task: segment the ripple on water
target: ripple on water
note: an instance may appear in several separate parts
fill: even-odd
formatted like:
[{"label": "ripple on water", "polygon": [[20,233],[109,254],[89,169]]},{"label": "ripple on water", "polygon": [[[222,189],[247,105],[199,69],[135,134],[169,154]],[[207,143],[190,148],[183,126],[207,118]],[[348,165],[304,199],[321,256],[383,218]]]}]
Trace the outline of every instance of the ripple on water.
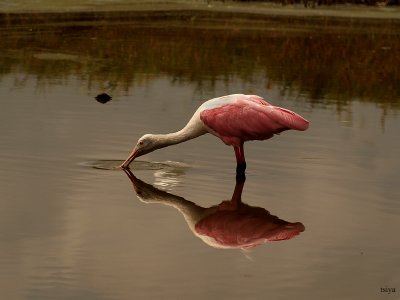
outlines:
[{"label": "ripple on water", "polygon": [[[158,162],[142,161],[134,161],[130,164],[130,168],[135,171],[138,170],[163,170],[171,172],[182,173],[187,169],[191,167],[190,165],[185,163],[173,161]],[[92,161],[87,161],[80,164],[86,167],[90,167],[95,169],[108,170],[120,170],[119,166],[125,161],[121,160],[94,160]]]}]

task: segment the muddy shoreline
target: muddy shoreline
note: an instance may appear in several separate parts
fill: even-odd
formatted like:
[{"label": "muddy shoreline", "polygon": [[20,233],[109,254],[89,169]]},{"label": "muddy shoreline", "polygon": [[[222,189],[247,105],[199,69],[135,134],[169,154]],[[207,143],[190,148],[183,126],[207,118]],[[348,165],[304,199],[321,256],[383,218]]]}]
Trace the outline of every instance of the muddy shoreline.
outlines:
[{"label": "muddy shoreline", "polygon": [[336,28],[362,27],[366,26],[374,31],[379,31],[378,26],[385,24],[395,28],[400,28],[400,18],[396,19],[387,18],[351,17],[324,15],[314,15],[310,16],[299,13],[291,15],[284,14],[249,12],[235,12],[215,10],[211,11],[205,10],[192,10],[174,9],[172,10],[143,10],[121,11],[84,11],[68,12],[0,13],[0,26],[4,27],[37,25],[50,26],[61,24],[87,25],[93,23],[137,23],[139,24],[158,27],[168,23],[168,26],[173,26],[173,22],[177,26],[193,27],[204,26],[211,28],[220,27],[224,28],[231,27],[236,27],[254,29],[261,29],[268,25],[275,24],[278,26],[295,26],[318,27],[321,23],[323,28],[335,27]]},{"label": "muddy shoreline", "polygon": [[113,4],[91,5],[83,3],[79,5],[61,6],[43,6],[32,7],[28,5],[11,7],[6,5],[0,6],[0,26],[31,24],[45,24],[50,25],[55,23],[76,22],[82,23],[89,22],[136,22],[173,21],[184,22],[188,25],[203,23],[246,25],[262,25],[267,22],[281,21],[290,17],[290,22],[305,23],[314,22],[319,20],[330,23],[325,25],[342,25],[346,26],[352,23],[369,23],[374,24],[389,23],[400,25],[400,8],[354,6],[350,5],[332,6],[323,6],[316,8],[305,8],[300,5],[292,5],[284,6],[268,3],[252,3],[248,4],[227,2],[225,3],[215,2],[209,5],[204,1],[185,2],[173,1],[164,3],[147,1],[140,3],[127,1],[121,3],[117,1]]}]

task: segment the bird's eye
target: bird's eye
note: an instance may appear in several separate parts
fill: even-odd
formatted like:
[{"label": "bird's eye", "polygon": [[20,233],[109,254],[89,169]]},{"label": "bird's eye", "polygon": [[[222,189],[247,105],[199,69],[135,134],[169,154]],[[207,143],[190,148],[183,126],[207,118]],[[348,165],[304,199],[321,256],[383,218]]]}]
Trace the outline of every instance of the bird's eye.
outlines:
[{"label": "bird's eye", "polygon": [[139,145],[143,145],[144,143],[145,142],[141,141],[140,140]]}]

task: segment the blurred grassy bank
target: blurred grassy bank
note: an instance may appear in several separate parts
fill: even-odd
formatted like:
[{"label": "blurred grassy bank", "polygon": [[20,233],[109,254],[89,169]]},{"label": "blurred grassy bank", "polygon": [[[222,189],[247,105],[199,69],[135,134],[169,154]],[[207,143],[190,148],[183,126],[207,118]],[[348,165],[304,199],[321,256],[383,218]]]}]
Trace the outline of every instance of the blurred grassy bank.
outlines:
[{"label": "blurred grassy bank", "polygon": [[151,0],[38,0],[34,1],[28,0],[5,0],[0,2],[0,13],[17,13],[76,12],[108,12],[117,11],[121,12],[136,11],[187,11],[220,12],[240,14],[297,16],[310,17],[314,16],[331,17],[364,18],[383,18],[400,19],[400,13],[399,0],[281,0],[259,1],[233,1],[227,0],[223,1],[217,0],[165,0],[163,1]]},{"label": "blurred grassy bank", "polygon": [[111,11],[53,13],[13,13],[0,15],[0,80],[11,74],[16,74],[14,85],[22,85],[29,80],[36,80],[39,86],[47,82],[60,84],[70,76],[78,77],[91,90],[93,86],[111,86],[128,91],[136,85],[166,75],[174,82],[191,82],[200,88],[205,85],[212,87],[217,80],[224,80],[228,86],[232,77],[238,78],[245,83],[256,82],[268,89],[272,86],[279,86],[283,93],[296,93],[306,95],[309,101],[333,106],[341,109],[354,99],[375,103],[385,109],[400,108],[400,20],[388,18],[345,18],[321,16],[308,17],[300,16],[271,15],[215,10],[211,11],[197,10],[143,10],[125,12]]}]

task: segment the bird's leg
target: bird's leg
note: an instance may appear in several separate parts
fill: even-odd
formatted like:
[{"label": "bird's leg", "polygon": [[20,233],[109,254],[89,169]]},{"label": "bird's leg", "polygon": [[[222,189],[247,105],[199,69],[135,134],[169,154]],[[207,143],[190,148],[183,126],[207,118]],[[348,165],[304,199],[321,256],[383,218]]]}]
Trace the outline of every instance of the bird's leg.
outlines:
[{"label": "bird's leg", "polygon": [[244,185],[246,179],[244,174],[243,172],[243,176],[238,178],[239,174],[237,174],[236,179],[236,183],[233,195],[232,194],[231,202],[236,209],[238,209],[242,202],[241,203],[241,198]]},{"label": "bird's leg", "polygon": [[236,157],[237,162],[236,175],[237,179],[241,179],[245,178],[246,161],[245,160],[243,147],[243,143],[239,146],[234,146],[234,149]]}]

